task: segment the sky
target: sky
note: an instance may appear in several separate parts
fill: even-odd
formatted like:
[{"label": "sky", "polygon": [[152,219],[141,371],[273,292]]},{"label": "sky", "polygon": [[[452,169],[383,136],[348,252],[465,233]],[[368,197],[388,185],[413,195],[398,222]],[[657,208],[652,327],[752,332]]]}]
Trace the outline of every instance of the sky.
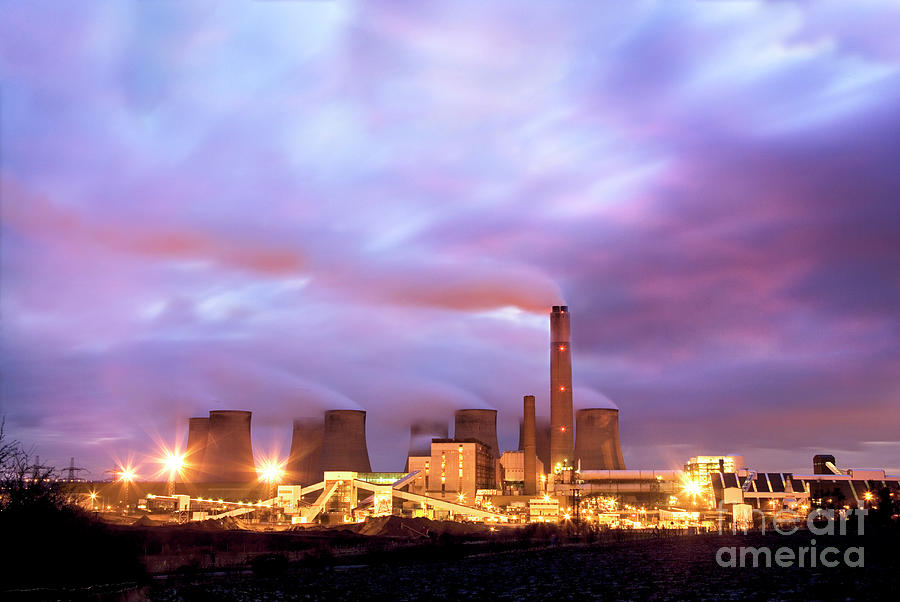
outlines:
[{"label": "sky", "polygon": [[161,444],[183,443],[188,418],[216,409],[252,409],[254,452],[286,456],[292,419],[339,407],[367,409],[368,446],[374,470],[403,469],[412,419],[448,420],[461,407],[497,408],[501,448],[515,450],[523,395],[536,394],[538,415],[549,415],[549,309],[559,303],[571,308],[575,409],[617,404],[624,457],[629,468],[679,468],[693,454],[742,454],[752,468],[810,473],[813,453],[833,453],[839,466],[900,469],[900,6],[895,2],[367,2],[246,0],[233,2],[2,2],[0,9],[0,309],[2,316],[0,407],[8,435],[58,467],[74,458],[94,479],[127,458],[144,465]]}]

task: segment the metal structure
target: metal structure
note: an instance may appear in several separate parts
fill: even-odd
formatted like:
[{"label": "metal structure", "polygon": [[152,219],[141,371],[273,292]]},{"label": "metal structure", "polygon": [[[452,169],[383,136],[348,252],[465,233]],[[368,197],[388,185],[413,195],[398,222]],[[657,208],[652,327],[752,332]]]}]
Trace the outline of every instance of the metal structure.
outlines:
[{"label": "metal structure", "polygon": [[497,435],[497,410],[487,409],[462,409],[455,413],[454,439],[459,440],[475,439],[487,446],[494,460],[499,458],[499,447]]},{"label": "metal structure", "polygon": [[208,481],[223,483],[246,483],[257,480],[251,442],[251,412],[235,410],[214,410],[209,413],[209,423],[208,438],[203,462],[208,472]]},{"label": "metal structure", "polygon": [[310,417],[306,418],[298,418],[293,421],[293,429],[290,453],[286,469],[286,477],[288,481],[303,484],[309,484],[321,481],[323,477],[323,472],[321,468],[321,460],[324,430],[324,422],[322,417]]},{"label": "metal structure", "polygon": [[325,412],[321,459],[321,470],[326,471],[341,471],[372,472],[366,442],[366,412],[361,410],[332,410]]},{"label": "metal structure", "polygon": [[87,472],[91,472],[85,468],[75,466],[75,461],[74,457],[70,457],[70,465],[62,471],[67,475],[63,481],[71,483],[81,480],[76,477],[76,473],[82,471]]},{"label": "metal structure", "polygon": [[204,417],[189,417],[187,444],[185,451],[185,473],[187,480],[194,482],[204,482],[208,477],[206,468],[204,464],[205,454],[209,436],[209,417]]},{"label": "metal structure", "polygon": [[576,415],[576,426],[577,432],[576,445],[574,454],[576,461],[580,461],[582,470],[624,470],[625,466],[620,443],[618,429],[618,410],[611,408],[591,408],[579,410]]},{"label": "metal structure", "polygon": [[535,422],[535,397],[532,395],[525,395],[523,401],[523,431],[524,439],[523,443],[524,485],[524,493],[527,495],[533,495],[537,493],[537,462]]},{"label": "metal structure", "polygon": [[567,306],[553,306],[550,315],[550,417],[551,425],[549,466],[545,466],[545,470],[552,471],[557,464],[562,465],[567,461],[571,463],[574,450],[572,372],[572,365],[570,343],[570,318]]}]

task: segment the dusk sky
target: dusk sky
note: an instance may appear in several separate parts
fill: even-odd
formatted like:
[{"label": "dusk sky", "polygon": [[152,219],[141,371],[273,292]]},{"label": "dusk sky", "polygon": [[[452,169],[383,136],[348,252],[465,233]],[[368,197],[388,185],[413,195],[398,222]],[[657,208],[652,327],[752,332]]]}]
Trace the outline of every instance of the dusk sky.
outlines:
[{"label": "dusk sky", "polygon": [[900,6],[897,2],[321,2],[1,2],[0,7],[2,278],[2,412],[8,434],[57,467],[74,458],[96,478],[128,456],[145,466],[158,441],[184,440],[187,418],[216,409],[252,409],[254,452],[287,454],[292,418],[345,407],[368,409],[368,446],[374,470],[402,470],[412,418],[447,418],[464,406],[499,409],[501,449],[516,449],[523,394],[536,394],[538,415],[549,415],[549,306],[564,303],[571,309],[575,408],[617,404],[627,468],[679,468],[691,455],[738,453],[755,469],[810,473],[813,453],[834,453],[840,467],[900,468]]}]

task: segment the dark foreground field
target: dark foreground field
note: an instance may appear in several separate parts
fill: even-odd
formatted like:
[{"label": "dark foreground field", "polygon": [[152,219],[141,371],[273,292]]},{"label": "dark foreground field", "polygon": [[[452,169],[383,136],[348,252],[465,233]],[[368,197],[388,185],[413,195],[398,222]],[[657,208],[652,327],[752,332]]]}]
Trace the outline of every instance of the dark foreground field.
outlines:
[{"label": "dark foreground field", "polygon": [[358,599],[425,600],[631,599],[638,600],[703,599],[756,600],[800,599],[805,600],[884,599],[895,596],[900,583],[900,561],[896,536],[883,536],[818,538],[816,548],[863,546],[865,567],[793,567],[721,568],[716,561],[716,551],[723,546],[753,546],[790,547],[809,546],[809,535],[801,533],[794,536],[693,536],[619,543],[562,545],[538,550],[516,550],[453,558],[423,552],[418,560],[415,556],[392,557],[388,555],[343,560],[354,564],[327,564],[290,568],[279,576],[234,575],[226,577],[207,576],[197,582],[158,583],[142,592],[153,600],[309,600]]}]

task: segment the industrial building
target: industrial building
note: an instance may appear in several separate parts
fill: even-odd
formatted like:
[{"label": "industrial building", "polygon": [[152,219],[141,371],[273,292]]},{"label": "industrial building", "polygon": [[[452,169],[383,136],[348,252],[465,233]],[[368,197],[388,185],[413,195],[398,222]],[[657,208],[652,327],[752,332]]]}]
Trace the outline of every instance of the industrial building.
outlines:
[{"label": "industrial building", "polygon": [[703,513],[723,508],[743,517],[749,512],[816,506],[842,508],[864,507],[877,491],[886,487],[900,493],[900,480],[881,471],[839,470],[832,455],[816,455],[813,475],[755,472],[740,455],[692,456],[680,470],[627,470],[619,437],[619,409],[615,407],[586,407],[574,412],[572,384],[571,322],[568,306],[553,306],[550,315],[549,421],[537,416],[535,395],[523,395],[518,449],[501,451],[498,441],[498,411],[490,408],[465,408],[455,411],[453,437],[448,437],[448,421],[431,415],[411,423],[408,453],[403,472],[372,473],[366,435],[366,411],[359,409],[335,409],[293,420],[291,447],[282,473],[270,466],[257,474],[253,460],[250,411],[216,410],[189,420],[182,492],[162,495],[156,485],[143,501],[145,507],[165,508],[192,518],[240,516],[297,522],[345,522],[389,514],[473,520],[536,521],[568,520],[583,508],[584,518],[606,526],[635,528],[663,521],[668,525],[700,525]]}]

